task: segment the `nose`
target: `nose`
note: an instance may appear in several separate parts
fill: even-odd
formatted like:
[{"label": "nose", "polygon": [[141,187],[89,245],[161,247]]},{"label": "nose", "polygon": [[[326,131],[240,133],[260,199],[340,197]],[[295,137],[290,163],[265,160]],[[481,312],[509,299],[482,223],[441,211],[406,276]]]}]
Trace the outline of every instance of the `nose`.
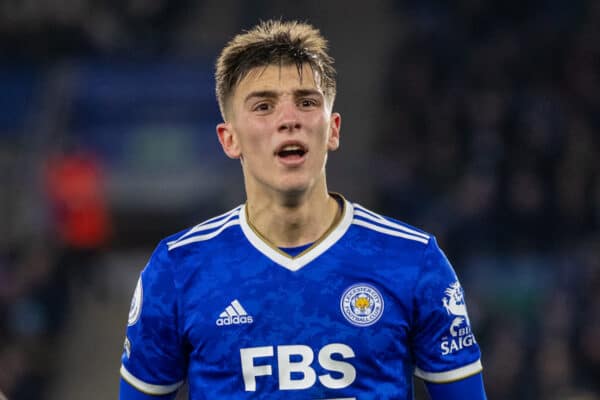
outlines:
[{"label": "nose", "polygon": [[297,107],[294,101],[283,101],[280,105],[280,117],[278,129],[279,132],[292,132],[301,128],[301,124]]}]

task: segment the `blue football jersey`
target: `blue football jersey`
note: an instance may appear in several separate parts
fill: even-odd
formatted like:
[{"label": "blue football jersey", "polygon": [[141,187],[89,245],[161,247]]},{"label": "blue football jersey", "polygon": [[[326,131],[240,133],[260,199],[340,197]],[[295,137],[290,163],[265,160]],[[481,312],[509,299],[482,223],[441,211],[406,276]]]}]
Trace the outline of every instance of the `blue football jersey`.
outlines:
[{"label": "blue football jersey", "polygon": [[140,391],[158,395],[175,391],[187,379],[191,399],[412,399],[412,375],[431,382],[448,382],[462,379],[481,371],[480,351],[471,329],[462,288],[449,262],[431,235],[342,199],[342,213],[335,225],[318,241],[294,257],[273,246],[249,225],[244,205],[162,241],[141,274],[134,295],[130,311],[121,368],[122,377]]}]

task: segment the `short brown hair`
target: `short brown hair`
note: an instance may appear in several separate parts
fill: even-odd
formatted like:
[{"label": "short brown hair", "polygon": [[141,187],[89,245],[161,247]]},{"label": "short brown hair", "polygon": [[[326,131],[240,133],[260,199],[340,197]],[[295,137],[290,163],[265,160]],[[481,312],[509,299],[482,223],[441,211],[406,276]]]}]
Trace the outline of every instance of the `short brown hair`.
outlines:
[{"label": "short brown hair", "polygon": [[253,28],[234,37],[223,49],[217,61],[215,77],[216,83],[216,96],[224,119],[226,104],[239,82],[254,68],[276,64],[283,65],[295,64],[300,72],[304,63],[308,64],[319,76],[324,94],[332,104],[336,93],[336,86],[334,60],[327,52],[327,41],[316,28],[309,24],[292,21],[268,20],[259,24]]}]

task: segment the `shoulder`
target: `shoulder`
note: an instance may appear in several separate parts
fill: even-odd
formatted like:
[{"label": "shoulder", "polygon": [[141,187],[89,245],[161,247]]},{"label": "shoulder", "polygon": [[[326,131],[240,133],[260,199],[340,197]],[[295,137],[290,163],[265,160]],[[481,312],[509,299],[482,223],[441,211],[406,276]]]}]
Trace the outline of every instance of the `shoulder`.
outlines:
[{"label": "shoulder", "polygon": [[360,227],[368,231],[374,235],[381,235],[405,241],[417,243],[426,246],[433,240],[433,236],[422,230],[393,218],[376,213],[357,203],[352,203],[353,211],[353,217],[352,224]]},{"label": "shoulder", "polygon": [[176,249],[195,243],[205,242],[219,237],[225,231],[232,226],[239,225],[240,221],[239,218],[242,207],[241,205],[235,208],[215,217],[211,218],[185,230],[181,231],[162,240],[158,247],[164,248],[164,251],[170,252]]},{"label": "shoulder", "polygon": [[[213,246],[214,240],[218,240],[223,237],[223,233],[229,228],[239,224],[239,216],[241,205],[229,211],[209,219],[189,228],[169,236],[160,241],[153,252],[151,257],[145,269],[147,273],[155,273],[162,270],[172,270],[175,265],[183,267],[189,261],[191,262],[194,258],[190,254],[198,255],[198,252],[203,253],[210,250]],[[200,247],[197,245],[210,242],[211,246]]]}]

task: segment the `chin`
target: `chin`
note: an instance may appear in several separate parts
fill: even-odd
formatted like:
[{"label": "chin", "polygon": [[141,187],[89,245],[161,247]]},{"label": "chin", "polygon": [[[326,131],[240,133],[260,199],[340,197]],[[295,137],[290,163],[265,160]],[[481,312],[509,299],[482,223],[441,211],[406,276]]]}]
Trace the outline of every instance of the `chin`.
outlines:
[{"label": "chin", "polygon": [[311,185],[314,181],[306,174],[299,171],[294,172],[296,173],[285,174],[278,177],[273,181],[274,185],[282,192],[301,192],[305,191],[310,188]]},{"label": "chin", "polygon": [[290,181],[282,183],[278,186],[278,191],[287,196],[298,196],[303,194],[307,192],[310,188],[309,182],[304,181]]}]

